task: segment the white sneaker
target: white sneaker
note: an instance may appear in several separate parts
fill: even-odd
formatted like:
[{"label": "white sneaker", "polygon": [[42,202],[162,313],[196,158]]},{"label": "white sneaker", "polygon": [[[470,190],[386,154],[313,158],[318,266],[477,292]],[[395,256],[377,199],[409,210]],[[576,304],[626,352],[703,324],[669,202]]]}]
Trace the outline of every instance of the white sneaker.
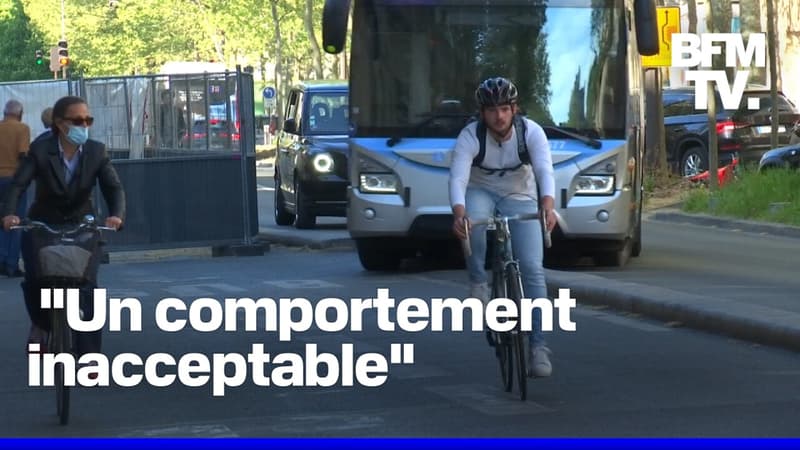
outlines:
[{"label": "white sneaker", "polygon": [[471,284],[470,293],[470,297],[479,298],[484,304],[484,305],[488,303],[491,294],[490,289],[487,283],[480,283],[478,284]]},{"label": "white sneaker", "polygon": [[549,356],[552,352],[547,346],[538,346],[532,349],[529,346],[528,359],[528,377],[549,377],[552,372],[552,367]]}]

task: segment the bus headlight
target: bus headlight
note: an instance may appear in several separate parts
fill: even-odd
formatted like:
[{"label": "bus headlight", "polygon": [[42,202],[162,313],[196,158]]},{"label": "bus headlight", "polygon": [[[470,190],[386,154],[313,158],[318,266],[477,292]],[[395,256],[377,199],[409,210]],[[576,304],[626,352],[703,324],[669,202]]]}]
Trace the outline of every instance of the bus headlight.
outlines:
[{"label": "bus headlight", "polygon": [[333,171],[334,165],[334,160],[332,156],[328,153],[320,153],[315,155],[312,159],[312,163],[314,170],[320,173],[329,173]]},{"label": "bus headlight", "polygon": [[615,179],[617,168],[617,154],[599,162],[581,172],[574,180],[574,189],[575,195],[612,195],[615,191]]},{"label": "bus headlight", "polygon": [[400,181],[396,174],[388,167],[378,162],[359,154],[355,163],[358,170],[358,180],[359,190],[364,193],[383,194],[396,194],[400,192]]},{"label": "bus headlight", "polygon": [[360,173],[359,187],[360,191],[366,193],[372,193],[391,194],[399,192],[399,182],[396,176],[390,173]]},{"label": "bus headlight", "polygon": [[614,175],[579,175],[575,181],[575,195],[610,195],[614,193],[615,187],[615,179]]}]

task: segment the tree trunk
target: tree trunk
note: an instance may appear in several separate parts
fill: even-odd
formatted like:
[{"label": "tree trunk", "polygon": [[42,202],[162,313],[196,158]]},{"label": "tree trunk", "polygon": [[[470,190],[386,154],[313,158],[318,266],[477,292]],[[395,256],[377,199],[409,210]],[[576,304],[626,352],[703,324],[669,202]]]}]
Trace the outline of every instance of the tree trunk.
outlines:
[{"label": "tree trunk", "polygon": [[304,18],[305,28],[311,45],[314,71],[317,79],[323,79],[324,77],[322,62],[322,57],[320,47],[314,32],[313,21],[313,0],[306,0],[306,4]]},{"label": "tree trunk", "polygon": [[693,34],[697,34],[697,9],[696,0],[688,0],[688,33]]}]

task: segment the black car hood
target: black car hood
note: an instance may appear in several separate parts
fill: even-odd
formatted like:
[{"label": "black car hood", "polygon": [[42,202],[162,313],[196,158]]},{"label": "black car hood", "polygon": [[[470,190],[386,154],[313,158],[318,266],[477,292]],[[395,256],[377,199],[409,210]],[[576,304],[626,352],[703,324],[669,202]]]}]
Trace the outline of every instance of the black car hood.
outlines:
[{"label": "black car hood", "polygon": [[339,153],[346,155],[349,155],[348,136],[320,136],[318,137],[306,137],[310,142],[311,152],[318,152],[323,151]]}]

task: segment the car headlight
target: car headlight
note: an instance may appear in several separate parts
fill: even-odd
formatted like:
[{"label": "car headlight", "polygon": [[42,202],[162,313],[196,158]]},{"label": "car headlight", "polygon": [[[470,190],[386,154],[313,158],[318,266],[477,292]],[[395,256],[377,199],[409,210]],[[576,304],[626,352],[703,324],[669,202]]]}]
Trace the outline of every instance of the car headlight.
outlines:
[{"label": "car headlight", "polygon": [[320,153],[315,155],[312,159],[312,165],[315,171],[322,173],[329,173],[333,171],[334,167],[334,160],[332,156],[328,153]]},{"label": "car headlight", "polygon": [[398,177],[387,167],[380,163],[371,159],[360,156],[357,162],[359,180],[359,190],[364,193],[395,194],[400,192],[400,182]]},{"label": "car headlight", "polygon": [[574,189],[575,195],[612,195],[615,191],[615,177],[617,169],[617,154],[611,157],[597,163],[582,172],[575,178],[574,185]]}]

